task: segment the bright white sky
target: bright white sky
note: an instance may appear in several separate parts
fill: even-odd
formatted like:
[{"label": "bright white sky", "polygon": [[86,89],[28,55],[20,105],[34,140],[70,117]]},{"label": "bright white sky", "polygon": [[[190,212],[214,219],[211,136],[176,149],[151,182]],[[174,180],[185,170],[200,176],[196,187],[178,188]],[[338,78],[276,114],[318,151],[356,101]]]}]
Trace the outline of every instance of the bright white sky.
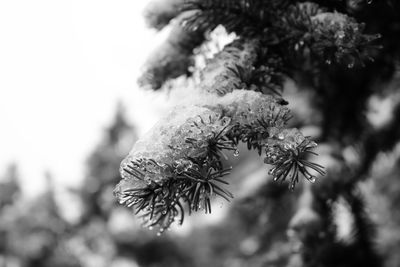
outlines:
[{"label": "bright white sky", "polygon": [[108,124],[114,113],[117,100],[122,100],[134,120],[142,129],[141,133],[155,122],[157,112],[153,111],[154,101],[162,106],[162,100],[150,93],[141,91],[136,87],[136,80],[139,68],[160,38],[153,31],[146,29],[141,15],[143,6],[147,1],[123,0],[73,0],[65,1],[43,0],[14,0],[0,2],[0,173],[3,173],[8,163],[17,161],[24,184],[24,188],[27,193],[34,193],[44,186],[43,174],[44,170],[50,170],[57,182],[62,185],[75,185],[84,174],[84,160],[99,140],[103,128]]}]

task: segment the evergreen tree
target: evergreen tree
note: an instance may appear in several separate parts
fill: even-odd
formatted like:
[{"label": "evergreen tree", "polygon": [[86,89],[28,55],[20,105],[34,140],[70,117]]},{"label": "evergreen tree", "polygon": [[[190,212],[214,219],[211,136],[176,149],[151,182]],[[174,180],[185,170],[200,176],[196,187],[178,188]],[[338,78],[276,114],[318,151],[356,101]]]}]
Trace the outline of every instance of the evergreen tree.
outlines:
[{"label": "evergreen tree", "polygon": [[[243,244],[258,244],[250,260],[243,255],[237,262],[260,266],[267,263],[283,266],[382,266],[384,262],[374,244],[376,228],[366,209],[366,198],[359,186],[370,176],[370,170],[380,153],[393,150],[399,139],[398,121],[399,101],[398,86],[389,86],[398,66],[400,46],[400,3],[389,0],[317,0],[313,1],[259,0],[156,0],[150,5],[146,13],[147,24],[159,30],[169,25],[170,33],[165,42],[150,57],[139,80],[139,85],[156,90],[178,86],[175,78],[184,75],[193,89],[187,91],[196,98],[176,108],[156,125],[151,131],[135,144],[129,155],[123,160],[120,168],[122,179],[114,190],[119,202],[141,214],[149,227],[157,226],[160,233],[176,222],[182,224],[186,213],[202,210],[209,214],[214,196],[229,200],[234,196],[226,187],[230,168],[223,159],[228,155],[238,155],[238,144],[243,143],[263,157],[266,164],[271,165],[269,172],[274,181],[288,181],[291,191],[302,177],[314,184],[302,183],[296,193],[283,193],[280,187],[267,182],[247,198],[234,202],[230,215],[238,210],[237,217],[248,215],[254,220],[244,224],[266,229],[262,236],[268,239],[276,228],[281,236],[287,230],[289,240],[277,237],[274,242],[260,242],[260,231],[246,233],[257,237]],[[208,60],[204,69],[195,64],[202,45],[209,42],[210,35],[221,24],[228,33],[234,33],[236,38]],[[373,100],[391,98],[390,115],[381,123],[376,123],[367,116]],[[290,194],[288,204],[292,217],[276,217],[277,221],[261,223],[262,209],[270,209],[269,217],[273,220],[283,194]],[[342,216],[338,211],[345,208],[352,220],[352,232],[344,238],[340,236],[338,217]],[[292,96],[303,96],[310,117],[302,118],[299,106],[305,104],[296,99],[286,102]],[[251,208],[239,209],[244,202],[260,207],[251,214]],[[288,92],[288,80],[296,82],[295,94]],[[233,219],[231,229],[245,227]],[[274,262],[270,253],[281,248],[283,256],[277,252]],[[289,106],[294,109],[291,116]]]},{"label": "evergreen tree", "polygon": [[111,198],[113,185],[118,179],[118,174],[114,169],[118,169],[119,163],[126,152],[125,146],[128,146],[137,140],[134,130],[128,123],[125,118],[124,109],[121,103],[119,103],[115,115],[111,124],[105,131],[104,135],[100,143],[91,154],[87,160],[88,168],[86,177],[84,179],[80,194],[85,209],[83,214],[82,223],[95,217],[101,217],[105,219],[109,217],[109,213],[115,201]]},{"label": "evergreen tree", "polygon": [[[69,267],[78,267],[80,266],[76,258],[68,251],[66,243],[66,237],[71,229],[67,222],[61,216],[60,211],[55,199],[55,191],[50,174],[46,174],[47,182],[47,189],[43,193],[31,200],[26,200],[20,195],[14,198],[7,209],[2,210],[0,217],[0,231],[2,234],[1,242],[2,246],[1,254],[2,266],[11,266],[30,267],[37,266],[48,267],[52,266]],[[9,173],[13,179],[16,177],[16,167],[12,166]],[[18,188],[18,184],[14,184],[12,188]],[[15,179],[11,182],[15,183]]]},{"label": "evergreen tree", "polygon": [[18,182],[19,176],[18,172],[18,168],[16,164],[12,164],[8,166],[8,167],[0,182],[0,210],[1,210],[6,206],[14,203],[15,199],[17,198],[20,193],[20,188]]}]

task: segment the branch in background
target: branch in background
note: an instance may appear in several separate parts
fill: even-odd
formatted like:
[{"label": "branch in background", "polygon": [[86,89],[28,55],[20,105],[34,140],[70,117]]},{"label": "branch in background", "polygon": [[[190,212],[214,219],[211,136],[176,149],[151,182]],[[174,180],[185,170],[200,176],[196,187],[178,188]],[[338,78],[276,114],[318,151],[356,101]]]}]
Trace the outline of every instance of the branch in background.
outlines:
[{"label": "branch in background", "polygon": [[364,60],[374,60],[368,56],[368,51],[380,47],[370,43],[381,37],[379,34],[363,34],[365,25],[357,22],[352,18],[344,14],[336,12],[328,12],[323,8],[314,3],[305,2],[292,5],[281,18],[276,31],[279,35],[278,39],[284,40],[288,53],[296,58],[300,58],[308,60],[312,62],[325,64],[329,65],[334,63],[352,68],[357,64],[364,65]]},{"label": "branch in background", "polygon": [[160,30],[166,26],[172,19],[179,15],[182,6],[185,0],[153,0],[149,3],[148,3],[144,11],[144,17],[147,24],[150,27]]},{"label": "branch in background", "polygon": [[199,30],[191,31],[187,31],[181,27],[181,23],[185,17],[189,16],[189,13],[182,13],[174,22],[170,34],[164,43],[159,47],[157,49],[145,63],[143,74],[139,77],[138,82],[140,86],[149,87],[154,90],[160,89],[165,82],[169,79],[172,79],[182,75],[189,74],[189,67],[193,65],[193,49],[200,45],[204,40],[204,32]]},{"label": "branch in background", "polygon": [[356,22],[352,17],[336,12],[328,12],[314,3],[308,2],[290,5],[285,1],[225,1],[190,1],[185,6],[185,10],[197,11],[192,16],[187,18],[185,24],[188,29],[207,29],[211,30],[221,23],[229,32],[234,32],[240,36],[253,38],[258,35],[263,40],[263,46],[279,46],[280,56],[290,61],[301,56],[308,59],[311,55],[311,60],[327,64],[335,63],[344,64],[351,68],[358,63],[362,65],[364,60],[369,58],[366,52],[372,48],[378,48],[370,42],[380,38],[379,34],[370,35],[363,34],[364,24]]},{"label": "branch in background", "polygon": [[363,151],[363,156],[361,160],[361,164],[360,170],[358,174],[359,177],[365,177],[368,173],[376,158],[379,153],[388,151],[393,148],[395,144],[399,142],[400,136],[400,103],[394,108],[393,112],[392,121],[388,124],[380,129],[370,132],[361,143],[361,147]]},{"label": "branch in background", "polygon": [[[325,162],[331,162],[327,164],[329,176],[325,179],[321,179],[313,188],[305,187],[303,192],[303,196],[307,196],[307,201],[299,201],[298,211],[293,217],[289,230],[293,243],[299,245],[299,250],[292,257],[297,258],[300,251],[302,266],[342,266],[347,264],[350,266],[367,266],[376,267],[381,266],[382,260],[379,255],[374,246],[375,234],[375,227],[365,210],[365,203],[358,189],[357,179],[352,178],[359,167],[350,165],[341,154],[344,149],[337,145],[334,150],[332,146],[321,150],[322,154],[320,158],[325,158]],[[349,208],[348,208],[351,219],[354,223],[350,226],[353,231],[348,238],[343,239],[338,236],[338,220],[342,223],[351,223],[337,217],[343,215],[336,213],[335,208],[341,199],[345,201]]]},{"label": "branch in background", "polygon": [[[252,42],[242,42],[245,47],[236,47],[236,49],[249,53],[248,64],[239,64],[235,66],[230,62],[230,69],[238,76],[246,77],[245,82],[257,81],[255,88],[262,92],[273,93],[279,92],[281,88],[282,76],[290,74],[294,70],[292,65],[283,66],[282,62],[292,62],[304,57],[316,63],[330,64],[334,62],[352,67],[358,62],[363,65],[365,51],[374,47],[370,43],[380,36],[362,34],[364,25],[345,15],[338,13],[326,12],[317,5],[307,2],[289,6],[279,1],[266,2],[262,1],[190,1],[181,7],[186,11],[179,16],[174,23],[172,32],[168,39],[148,61],[143,75],[139,80],[140,85],[149,85],[155,89],[159,89],[166,80],[190,73],[189,68],[192,64],[192,50],[204,41],[204,33],[212,31],[215,27],[221,24],[230,32],[234,32],[244,38],[251,38]],[[262,57],[263,61],[254,66],[256,55],[261,51],[254,50],[258,45],[269,55]],[[223,56],[227,53],[220,53],[214,61],[220,61],[219,57]],[[228,51],[231,56],[241,52]],[[223,76],[231,74],[225,72],[220,79],[225,80]],[[221,93],[225,92],[225,86],[222,86]],[[237,42],[229,48],[235,49]],[[262,42],[254,42],[257,38]],[[255,73],[249,76],[248,72]]]},{"label": "branch in background", "polygon": [[283,9],[287,6],[289,1],[274,0],[270,1],[250,0],[241,0],[237,1],[225,0],[189,0],[184,6],[184,10],[197,11],[192,17],[187,19],[187,28],[194,28],[213,29],[220,24],[226,28],[228,32],[234,32],[239,35],[245,37],[252,37],[268,25],[277,17],[280,17],[276,13]]}]

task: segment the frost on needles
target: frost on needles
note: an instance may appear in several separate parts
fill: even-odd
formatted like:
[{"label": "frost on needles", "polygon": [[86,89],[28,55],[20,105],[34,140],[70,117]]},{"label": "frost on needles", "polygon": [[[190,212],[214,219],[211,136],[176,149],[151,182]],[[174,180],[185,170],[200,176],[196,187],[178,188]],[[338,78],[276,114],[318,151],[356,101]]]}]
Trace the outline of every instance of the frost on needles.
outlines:
[{"label": "frost on needles", "polygon": [[306,156],[316,144],[296,129],[286,129],[286,123],[289,117],[289,110],[280,104],[280,100],[262,93],[245,90],[236,90],[218,98],[212,105],[186,106],[176,107],[168,116],[163,119],[147,134],[135,144],[131,152],[124,160],[121,165],[122,180],[116,189],[116,194],[121,204],[132,206],[148,220],[149,226],[160,225],[164,230],[175,220],[183,221],[184,205],[193,212],[202,209],[207,213],[211,211],[211,197],[218,196],[228,200],[234,196],[223,187],[228,183],[223,178],[231,169],[223,165],[221,159],[225,150],[236,151],[238,142],[246,142],[249,148],[255,148],[265,157],[264,162],[273,166],[270,172],[274,180],[289,179],[289,186],[292,190],[301,175],[313,182],[315,177],[311,169],[323,174],[322,167],[307,160]]},{"label": "frost on needles", "polygon": [[160,234],[174,222],[182,223],[185,214],[201,210],[210,214],[212,197],[220,197],[228,201],[234,196],[225,188],[228,183],[225,177],[231,170],[230,166],[224,166],[222,159],[228,150],[237,155],[237,146],[240,141],[246,143],[248,148],[256,151],[271,168],[269,172],[273,180],[286,181],[291,191],[302,176],[312,183],[316,177],[325,174],[322,166],[312,162],[313,150],[317,144],[297,129],[288,127],[287,123],[291,116],[286,102],[281,95],[285,77],[294,77],[299,68],[305,68],[299,62],[307,62],[306,66],[312,69],[331,64],[347,64],[350,68],[368,58],[366,51],[372,47],[370,43],[380,36],[362,34],[363,26],[348,16],[335,12],[328,12],[314,3],[294,3],[290,1],[209,1],[157,0],[146,13],[147,23],[158,30],[169,24],[171,31],[165,42],[155,51],[146,64],[144,73],[139,80],[139,85],[157,90],[161,88],[166,81],[182,75],[193,75],[189,70],[194,63],[194,49],[199,46],[207,39],[207,35],[219,25],[224,26],[227,31],[235,33],[237,38],[208,60],[205,68],[200,71],[200,80],[196,85],[198,100],[195,104],[178,106],[162,119],[140,140],[135,144],[130,153],[122,162],[120,170],[122,179],[115,189],[115,194],[120,204],[131,207],[143,217],[146,227],[159,227]]}]

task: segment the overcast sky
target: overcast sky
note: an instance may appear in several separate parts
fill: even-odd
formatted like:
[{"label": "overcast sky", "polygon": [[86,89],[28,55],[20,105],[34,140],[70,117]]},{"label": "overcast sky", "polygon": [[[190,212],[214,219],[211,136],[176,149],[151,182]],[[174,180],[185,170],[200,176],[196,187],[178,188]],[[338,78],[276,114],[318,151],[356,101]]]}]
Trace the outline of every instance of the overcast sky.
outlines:
[{"label": "overcast sky", "polygon": [[152,31],[146,28],[141,16],[144,1],[120,0],[73,0],[65,1],[43,0],[12,0],[0,2],[0,173],[3,173],[8,163],[17,162],[24,182],[24,190],[28,193],[33,193],[43,188],[43,174],[45,170],[51,171],[59,185],[75,185],[83,175],[84,160],[99,140],[103,128],[108,124],[114,113],[117,100],[122,100],[127,107],[132,119],[139,125],[141,134],[152,125],[157,117],[152,110],[152,102],[161,100],[154,95],[138,90],[135,83],[139,68],[160,38]]}]

